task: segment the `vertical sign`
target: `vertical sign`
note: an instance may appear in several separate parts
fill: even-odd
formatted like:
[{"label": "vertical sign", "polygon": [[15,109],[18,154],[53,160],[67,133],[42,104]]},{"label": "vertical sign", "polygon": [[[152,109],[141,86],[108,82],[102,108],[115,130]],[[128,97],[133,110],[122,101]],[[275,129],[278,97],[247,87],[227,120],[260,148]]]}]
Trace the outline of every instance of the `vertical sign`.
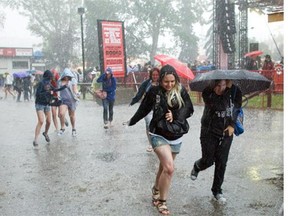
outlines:
[{"label": "vertical sign", "polygon": [[100,55],[100,62],[101,70],[104,71],[108,67],[112,68],[115,77],[125,77],[126,73],[126,60],[125,49],[124,30],[124,26],[123,22],[119,21],[111,21],[97,20],[98,28],[99,51]]}]

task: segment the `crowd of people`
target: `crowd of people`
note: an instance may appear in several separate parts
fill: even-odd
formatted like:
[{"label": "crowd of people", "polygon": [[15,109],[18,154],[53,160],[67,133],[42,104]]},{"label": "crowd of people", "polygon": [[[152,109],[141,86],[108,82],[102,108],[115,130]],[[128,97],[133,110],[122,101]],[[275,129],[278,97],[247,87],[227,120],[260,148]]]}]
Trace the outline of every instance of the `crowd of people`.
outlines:
[{"label": "crowd of people", "polygon": [[[152,189],[152,203],[163,216],[170,214],[167,203],[170,187],[175,170],[174,163],[176,156],[180,153],[184,134],[189,133],[189,124],[187,120],[194,114],[194,108],[191,99],[186,88],[181,84],[180,79],[174,68],[168,64],[160,68],[151,68],[148,79],[143,82],[135,96],[131,99],[130,106],[140,103],[136,112],[125,124],[131,127],[144,118],[147,137],[148,152],[154,152],[160,161]],[[235,86],[230,80],[215,80],[201,92],[205,105],[201,121],[200,141],[202,152],[202,156],[199,160],[195,161],[190,175],[192,180],[196,180],[199,173],[215,164],[214,178],[211,190],[216,201],[226,202],[222,189],[227,162],[231,144],[233,140],[234,128],[237,116],[237,111],[242,105],[242,97],[241,90]],[[37,118],[33,143],[34,148],[38,146],[42,127],[45,123],[43,134],[46,142],[50,142],[49,131],[52,119],[59,136],[64,135],[68,122],[65,117],[68,113],[72,130],[71,135],[76,137],[76,110],[80,95],[77,86],[78,82],[77,77],[69,68],[65,68],[61,74],[53,69],[45,71],[42,78],[37,84],[35,92],[35,107]],[[108,67],[102,73],[92,72],[92,89],[94,93],[100,89],[106,92],[106,96],[102,98],[104,130],[112,128],[114,103],[116,99],[117,80],[113,75],[113,70]],[[16,96],[11,90],[13,83],[8,73],[6,79],[7,95]],[[231,94],[236,91],[235,100],[231,100]]]}]

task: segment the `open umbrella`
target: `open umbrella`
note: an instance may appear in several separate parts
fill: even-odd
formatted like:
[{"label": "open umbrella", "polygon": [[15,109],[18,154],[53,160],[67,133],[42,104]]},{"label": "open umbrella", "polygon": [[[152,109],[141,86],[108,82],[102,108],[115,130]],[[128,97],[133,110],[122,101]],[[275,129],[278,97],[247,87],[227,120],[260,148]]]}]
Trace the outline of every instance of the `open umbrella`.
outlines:
[{"label": "open umbrella", "polygon": [[258,50],[254,51],[252,51],[245,54],[244,57],[256,57],[263,54],[263,52]]},{"label": "open umbrella", "polygon": [[30,70],[26,71],[27,73],[37,75],[42,75],[45,73],[43,71],[37,70]]},{"label": "open umbrella", "polygon": [[243,95],[258,91],[262,91],[267,89],[271,86],[271,81],[262,75],[256,72],[252,72],[247,70],[215,70],[207,72],[197,74],[197,76],[191,81],[189,85],[191,91],[197,91],[202,92],[206,86],[207,87],[210,84],[212,80],[226,79],[233,80],[233,83],[238,86],[241,90]]},{"label": "open umbrella", "polygon": [[14,78],[24,78],[29,76],[29,73],[25,72],[27,71],[22,71],[20,72],[14,72],[13,74]]},{"label": "open umbrella", "polygon": [[177,59],[174,58],[166,55],[159,54],[154,56],[154,59],[160,62],[162,66],[169,64],[170,65],[175,68],[176,71],[178,75],[184,78],[186,78],[192,80],[194,77],[194,75],[187,65],[183,63]]}]

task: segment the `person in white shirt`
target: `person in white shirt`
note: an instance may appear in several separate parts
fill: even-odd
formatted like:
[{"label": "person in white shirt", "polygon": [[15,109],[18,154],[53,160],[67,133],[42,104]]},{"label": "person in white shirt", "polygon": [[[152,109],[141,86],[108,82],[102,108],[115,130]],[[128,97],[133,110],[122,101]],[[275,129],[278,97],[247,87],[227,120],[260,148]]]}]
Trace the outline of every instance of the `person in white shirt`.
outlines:
[{"label": "person in white shirt", "polygon": [[5,85],[4,89],[5,93],[5,99],[7,99],[8,93],[12,95],[14,100],[15,98],[15,94],[14,94],[12,89],[13,81],[13,76],[9,75],[11,74],[7,72],[3,75],[5,75],[5,82],[4,80]]}]

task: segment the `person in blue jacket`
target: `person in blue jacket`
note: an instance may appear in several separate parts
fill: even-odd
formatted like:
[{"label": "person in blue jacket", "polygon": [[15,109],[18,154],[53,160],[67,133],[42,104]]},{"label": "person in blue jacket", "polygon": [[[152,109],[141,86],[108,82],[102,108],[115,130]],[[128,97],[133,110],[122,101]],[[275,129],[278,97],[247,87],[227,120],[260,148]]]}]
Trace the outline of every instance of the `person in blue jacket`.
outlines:
[{"label": "person in blue jacket", "polygon": [[107,92],[107,97],[104,99],[102,99],[103,108],[103,112],[104,128],[107,129],[112,126],[113,116],[113,111],[115,99],[116,91],[116,79],[113,75],[113,72],[111,68],[109,67],[107,68],[106,68],[105,72],[101,74],[99,78],[97,79],[97,83],[102,83],[102,90],[106,92]]}]

